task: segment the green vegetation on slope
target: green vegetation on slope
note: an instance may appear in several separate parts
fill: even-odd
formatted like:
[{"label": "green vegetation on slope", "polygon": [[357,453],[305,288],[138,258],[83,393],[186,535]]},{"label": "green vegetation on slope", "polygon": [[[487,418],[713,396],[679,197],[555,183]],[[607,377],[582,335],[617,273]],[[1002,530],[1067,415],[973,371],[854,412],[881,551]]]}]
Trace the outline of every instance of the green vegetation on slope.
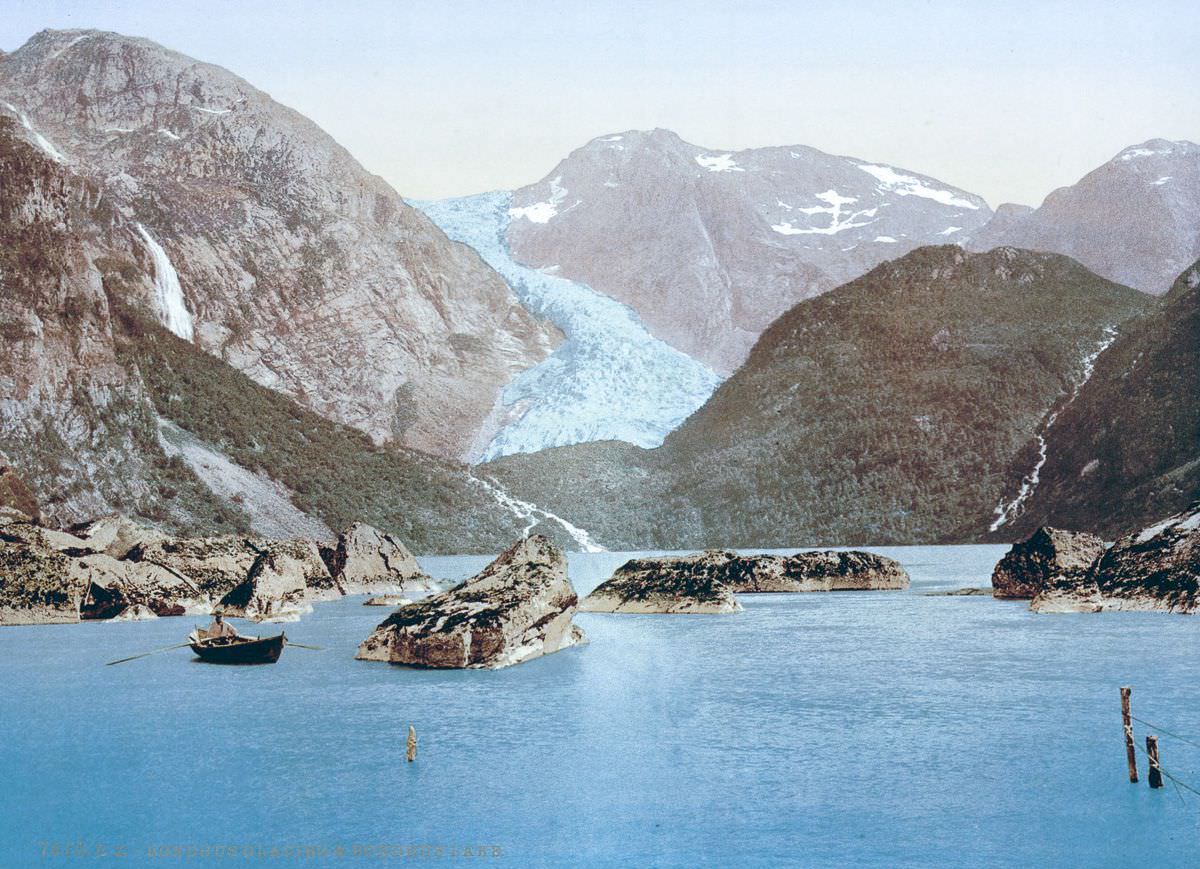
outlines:
[{"label": "green vegetation on slope", "polygon": [[292,489],[295,506],[339,530],[357,519],[398,535],[417,553],[499,551],[520,535],[521,525],[467,478],[465,467],[392,445],[377,446],[363,432],[328,421],[278,393],[257,384],[227,364],[180,339],[135,310],[114,300],[115,318],[120,330],[118,351],[125,364],[138,368],[160,415],[182,427],[247,469],[263,472]]}]

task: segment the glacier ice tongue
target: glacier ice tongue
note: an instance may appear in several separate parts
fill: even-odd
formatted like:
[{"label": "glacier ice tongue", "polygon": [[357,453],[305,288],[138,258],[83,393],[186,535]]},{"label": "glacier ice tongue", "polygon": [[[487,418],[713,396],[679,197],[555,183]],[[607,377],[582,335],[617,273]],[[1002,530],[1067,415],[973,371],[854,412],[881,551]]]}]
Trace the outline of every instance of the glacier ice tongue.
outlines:
[{"label": "glacier ice tongue", "polygon": [[511,454],[533,452],[550,447],[602,440],[619,440],[647,448],[659,447],[666,435],[703,404],[721,382],[717,374],[703,364],[652,336],[632,309],[577,282],[522,265],[512,258],[505,238],[510,216],[511,193],[497,192],[440,201],[411,203],[426,213],[451,239],[470,245],[507,281],[518,299],[532,313],[549,319],[563,331],[567,340],[547,359],[517,376],[503,391],[502,403],[509,408],[522,403],[528,409],[496,434],[480,458],[485,461]]}]

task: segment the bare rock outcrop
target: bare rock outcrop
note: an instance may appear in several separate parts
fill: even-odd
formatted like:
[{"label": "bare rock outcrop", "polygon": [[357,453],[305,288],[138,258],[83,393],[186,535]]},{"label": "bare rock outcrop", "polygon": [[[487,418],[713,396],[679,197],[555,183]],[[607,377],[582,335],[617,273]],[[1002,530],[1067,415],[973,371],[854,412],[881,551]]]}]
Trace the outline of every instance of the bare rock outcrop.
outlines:
[{"label": "bare rock outcrop", "polygon": [[222,597],[217,606],[227,615],[260,620],[295,616],[311,610],[311,601],[336,598],[340,595],[315,543],[301,540],[270,541],[261,551],[243,581]]},{"label": "bare rock outcrop", "polygon": [[73,572],[82,582],[83,592],[79,605],[80,618],[86,620],[117,618],[130,608],[143,608],[158,616],[175,616],[206,608],[208,598],[188,579],[150,562],[123,561],[100,552],[73,558],[71,564]]},{"label": "bare rock outcrop", "polygon": [[580,604],[581,611],[613,613],[718,614],[733,613],[743,611],[731,589],[713,575],[711,554],[675,560],[659,559],[636,559],[626,562],[607,580],[590,593]]},{"label": "bare rock outcrop", "polygon": [[204,594],[215,602],[245,580],[256,561],[269,542],[235,535],[213,537],[189,538],[168,538],[138,545],[127,556],[129,560],[156,564],[190,580]]},{"label": "bare rock outcrop", "polygon": [[544,536],[532,536],[513,545],[476,576],[448,590],[397,610],[359,646],[357,659],[435,668],[498,668],[520,663],[585,641],[582,632],[571,623],[579,601],[568,578],[566,558],[560,549]]},{"label": "bare rock outcrop", "polygon": [[1200,609],[1200,500],[1185,509],[1155,525],[1120,539],[1100,557],[1086,577],[1058,581],[1031,601],[1031,609],[1040,612],[1089,612],[1119,610],[1152,610],[1191,614]]},{"label": "bare rock outcrop", "polygon": [[1028,540],[1014,544],[1010,550],[995,567],[992,576],[993,594],[997,599],[1030,599],[1058,584],[1072,584],[1084,578],[1104,551],[1103,541],[1091,533],[1067,531],[1046,526],[1037,530]]},{"label": "bare rock outcrop", "polygon": [[395,594],[430,591],[438,587],[420,567],[415,557],[398,538],[364,523],[356,522],[340,534],[335,547],[323,551],[331,576],[342,594]]}]

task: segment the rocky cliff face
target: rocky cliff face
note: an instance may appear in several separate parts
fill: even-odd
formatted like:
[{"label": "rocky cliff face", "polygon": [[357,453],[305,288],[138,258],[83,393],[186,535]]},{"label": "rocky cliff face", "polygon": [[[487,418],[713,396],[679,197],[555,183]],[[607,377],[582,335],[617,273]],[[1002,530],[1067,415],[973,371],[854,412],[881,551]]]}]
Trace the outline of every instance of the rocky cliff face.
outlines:
[{"label": "rocky cliff face", "polygon": [[1200,266],[1199,262],[1179,275],[1160,309],[1128,327],[1096,361],[1094,373],[1046,434],[1045,461],[1035,490],[1008,532],[1030,529],[1046,523],[1093,530],[1113,539],[1186,507],[1200,495]]},{"label": "rocky cliff face", "polygon": [[582,633],[571,621],[579,602],[567,575],[566,557],[546,537],[534,536],[517,542],[483,570],[480,574],[449,590],[397,610],[360,645],[357,658],[432,668],[499,668],[517,664],[585,641]]},{"label": "rocky cliff face", "polygon": [[[159,448],[153,408],[139,375],[122,364],[117,354],[114,320],[106,285],[119,280],[129,304],[153,305],[150,258],[130,225],[109,205],[98,185],[71,172],[28,140],[28,132],[10,117],[0,116],[0,445],[13,475],[29,487],[49,519],[69,522],[123,509],[175,523],[238,523],[187,470],[170,464]],[[170,506],[162,506],[164,490],[184,496]]]},{"label": "rocky cliff face", "polygon": [[977,539],[994,519],[997,503],[1007,506],[1025,496],[1024,480],[1041,466],[1040,438],[1055,427],[1054,416],[1075,400],[1099,352],[1130,319],[1157,306],[1148,296],[1104,280],[1064,257],[1005,248],[980,255],[945,246],[919,249],[829,293],[798,304],[764,332],[744,366],[656,450],[642,451],[613,444],[586,445],[505,458],[487,467],[513,493],[571,517],[611,548],[676,548],[712,545],[762,547],[930,542]]},{"label": "rocky cliff face", "polygon": [[1193,142],[1155,139],[1127,148],[1073,185],[1053,191],[1036,211],[1021,213],[1019,207],[998,209],[995,219],[970,239],[969,248],[980,251],[1004,245],[1061,253],[1072,257],[1104,277],[1152,294],[1163,294],[1180,272],[1200,257],[1200,147]]},{"label": "rocky cliff face", "polygon": [[96,31],[44,31],[0,61],[0,113],[17,119],[47,156],[85,175],[138,231],[140,256],[153,259],[159,315],[179,335],[329,418],[356,426],[378,441],[391,439],[441,455],[460,456],[476,436],[505,382],[549,353],[558,334],[523,310],[504,283],[469,250],[451,242],[380,179],[368,173],[316,125],[219,67],[201,63],[145,40]]},{"label": "rocky cliff face", "polygon": [[599,137],[571,154],[541,181],[514,192],[508,238],[515,259],[584,283],[634,308],[655,336],[724,373],[736,368],[763,329],[796,302],[830,289],[920,245],[950,242],[982,226],[992,213],[981,198],[912,171],[795,146],[722,153],[687,143],[668,130],[654,130]]},{"label": "rocky cliff face", "polygon": [[520,532],[525,524],[493,495],[474,484],[465,467],[393,444],[375,445],[367,436],[306,410],[282,394],[259,385],[164,325],[154,249],[98,186],[46,151],[17,121],[0,116],[0,437],[5,469],[0,475],[0,494],[23,512],[40,510],[51,523],[72,525],[117,512],[185,534],[259,533],[264,536],[334,536],[327,530],[365,518],[421,551],[495,551]]}]

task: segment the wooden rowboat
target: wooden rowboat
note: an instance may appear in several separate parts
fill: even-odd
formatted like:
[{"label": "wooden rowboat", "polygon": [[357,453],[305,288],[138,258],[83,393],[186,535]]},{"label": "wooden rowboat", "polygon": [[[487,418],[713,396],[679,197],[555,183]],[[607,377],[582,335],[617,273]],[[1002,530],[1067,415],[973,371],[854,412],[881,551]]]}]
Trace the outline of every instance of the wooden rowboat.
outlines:
[{"label": "wooden rowboat", "polygon": [[190,648],[203,661],[220,664],[261,664],[274,663],[278,660],[287,641],[285,634],[267,638],[251,637],[208,637],[204,631],[199,629],[188,636]]}]

